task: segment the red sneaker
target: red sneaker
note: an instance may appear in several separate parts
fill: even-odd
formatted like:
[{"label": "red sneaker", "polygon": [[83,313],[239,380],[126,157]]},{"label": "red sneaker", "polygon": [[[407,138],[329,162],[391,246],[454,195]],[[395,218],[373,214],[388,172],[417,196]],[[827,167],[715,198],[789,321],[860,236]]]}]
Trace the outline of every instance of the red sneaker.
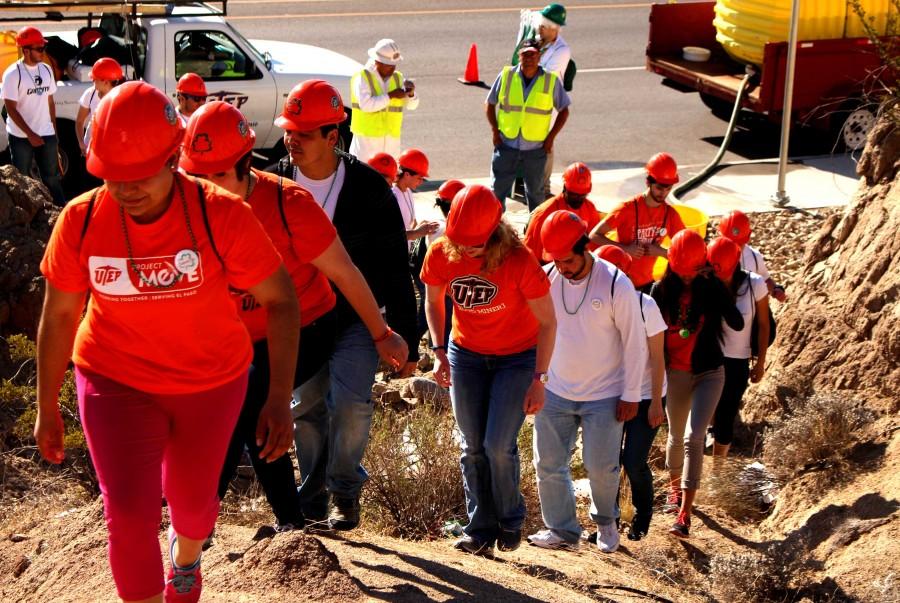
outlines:
[{"label": "red sneaker", "polygon": [[170,568],[167,577],[164,594],[164,603],[197,603],[201,597],[202,587],[201,560],[199,557],[191,566],[182,568],[175,565],[175,560],[174,548],[176,540],[174,529],[170,526],[168,534],[169,538]]},{"label": "red sneaker", "polygon": [[680,485],[680,480],[675,480],[677,481],[670,482],[669,489],[665,505],[663,507],[663,512],[673,514],[679,513],[682,503],[682,491]]},{"label": "red sneaker", "polygon": [[690,521],[690,516],[686,513],[678,513],[677,519],[673,525],[669,530],[669,533],[674,536],[681,539],[685,539],[689,537]]}]

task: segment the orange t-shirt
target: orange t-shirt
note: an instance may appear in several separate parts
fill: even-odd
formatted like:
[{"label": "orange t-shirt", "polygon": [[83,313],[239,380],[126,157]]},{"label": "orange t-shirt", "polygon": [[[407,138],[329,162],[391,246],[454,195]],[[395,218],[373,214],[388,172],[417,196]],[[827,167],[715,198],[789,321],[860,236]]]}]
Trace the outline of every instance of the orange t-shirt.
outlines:
[{"label": "orange t-shirt", "polygon": [[[696,329],[691,330],[687,338],[681,336],[682,324],[678,317],[666,317],[667,328],[665,336],[665,348],[668,368],[691,372],[692,368],[691,358],[698,334],[703,325],[703,316],[700,316]],[[680,312],[686,316],[691,300],[690,291],[685,291],[679,301]]]},{"label": "orange t-shirt", "polygon": [[[643,245],[654,243],[658,244],[666,237],[670,238],[685,227],[680,216],[673,206],[666,203],[651,209],[646,203],[645,195],[642,193],[619,205],[602,221],[616,230],[618,242],[628,245],[636,242]],[[657,257],[648,255],[640,258],[635,258],[628,273],[635,287],[641,287],[653,281],[653,267]]]},{"label": "orange t-shirt", "polygon": [[[247,290],[276,272],[282,261],[248,205],[220,188],[202,180],[210,229],[225,268],[214,253],[203,217],[195,181],[177,173],[188,209],[188,221],[177,187],[171,206],[152,224],[138,224],[120,210],[116,201],[102,188],[98,194],[85,236],[81,239],[91,192],[82,195],[64,207],[55,225],[40,268],[51,285],[66,292],[91,292],[86,314],[78,327],[72,358],[76,365],[146,393],[179,394],[208,390],[235,379],[248,368],[252,357],[251,341],[229,294],[229,286]],[[126,228],[131,250],[126,246]]]},{"label": "orange t-shirt", "polygon": [[[308,192],[290,180],[282,179],[282,205],[284,212],[283,220],[278,204],[278,176],[253,170],[259,178],[247,201],[281,256],[295,286],[300,308],[301,325],[305,326],[319,318],[335,306],[336,297],[327,278],[309,262],[323,253],[337,237],[336,230],[325,213]],[[265,309],[249,293],[235,290],[233,294],[241,316],[254,342],[267,337],[267,318]],[[285,220],[290,233],[285,227]]]},{"label": "orange t-shirt", "polygon": [[[541,229],[544,222],[553,212],[560,210],[567,210],[575,213],[586,222],[588,233],[600,221],[598,211],[591,201],[586,199],[579,209],[574,209],[567,204],[562,194],[558,194],[537,207],[532,214],[525,233],[524,243],[540,262],[546,261],[543,257],[543,246],[541,240]],[[598,246],[591,244],[588,249],[593,250]]]},{"label": "orange t-shirt", "polygon": [[539,325],[526,301],[539,298],[549,293],[549,279],[532,254],[524,247],[513,250],[498,269],[488,274],[481,274],[482,259],[464,257],[458,262],[449,261],[445,248],[448,239],[442,237],[431,245],[424,260],[421,276],[423,283],[434,286],[446,285],[448,294],[454,304],[451,339],[460,346],[477,353],[488,355],[507,355],[524,351],[536,345]]}]

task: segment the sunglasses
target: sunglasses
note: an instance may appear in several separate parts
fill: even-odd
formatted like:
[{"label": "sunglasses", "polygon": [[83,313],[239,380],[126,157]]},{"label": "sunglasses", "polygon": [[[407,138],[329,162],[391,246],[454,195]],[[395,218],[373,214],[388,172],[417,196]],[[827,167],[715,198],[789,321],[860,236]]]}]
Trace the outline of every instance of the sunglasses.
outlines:
[{"label": "sunglasses", "polygon": [[179,92],[175,94],[178,99],[191,100],[195,102],[204,102],[206,97],[190,95],[188,94],[184,94]]},{"label": "sunglasses", "polygon": [[30,46],[26,47],[23,47],[27,50],[43,53],[46,49],[46,46]]}]

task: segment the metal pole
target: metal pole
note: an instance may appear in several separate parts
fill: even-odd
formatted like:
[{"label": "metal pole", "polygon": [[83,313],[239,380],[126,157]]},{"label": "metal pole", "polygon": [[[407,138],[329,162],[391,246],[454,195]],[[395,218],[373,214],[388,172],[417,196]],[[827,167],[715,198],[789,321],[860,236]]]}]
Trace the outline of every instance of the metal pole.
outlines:
[{"label": "metal pole", "polygon": [[783,106],[783,113],[779,157],[777,190],[772,199],[776,205],[785,205],[791,201],[785,190],[785,184],[791,123],[793,89],[798,41],[797,42],[800,0],[792,0],[792,5],[788,45],[788,52],[785,79],[785,88]]}]

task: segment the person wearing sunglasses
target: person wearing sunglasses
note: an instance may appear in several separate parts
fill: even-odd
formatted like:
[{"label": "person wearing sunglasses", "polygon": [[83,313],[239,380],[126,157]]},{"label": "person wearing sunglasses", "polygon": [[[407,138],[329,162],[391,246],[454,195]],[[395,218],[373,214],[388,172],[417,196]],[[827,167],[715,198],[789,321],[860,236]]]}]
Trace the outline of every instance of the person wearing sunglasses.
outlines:
[{"label": "person wearing sunglasses", "polygon": [[176,96],[178,107],[178,112],[184,126],[187,127],[188,121],[193,113],[206,102],[207,96],[207,91],[204,80],[200,76],[195,73],[185,73],[178,81],[176,88]]},{"label": "person wearing sunglasses", "polygon": [[[653,281],[653,268],[657,257],[667,257],[667,251],[660,244],[667,237],[671,238],[685,227],[679,213],[666,201],[670,191],[679,180],[676,161],[667,153],[657,153],[645,165],[647,189],[642,193],[619,205],[592,230],[590,236],[592,242],[600,246],[607,245],[618,245],[634,259],[628,275],[637,289],[648,294]],[[614,229],[617,236],[615,242],[606,236]]]},{"label": "person wearing sunglasses", "polygon": [[32,165],[36,160],[41,179],[50,192],[55,204],[62,206],[66,201],[61,182],[58,154],[58,141],[54,97],[57,87],[52,69],[43,60],[47,42],[39,29],[29,26],[20,30],[16,36],[16,42],[22,53],[22,58],[8,67],[2,76],[2,96],[7,112],[6,127],[12,164],[24,175],[31,175]]}]

